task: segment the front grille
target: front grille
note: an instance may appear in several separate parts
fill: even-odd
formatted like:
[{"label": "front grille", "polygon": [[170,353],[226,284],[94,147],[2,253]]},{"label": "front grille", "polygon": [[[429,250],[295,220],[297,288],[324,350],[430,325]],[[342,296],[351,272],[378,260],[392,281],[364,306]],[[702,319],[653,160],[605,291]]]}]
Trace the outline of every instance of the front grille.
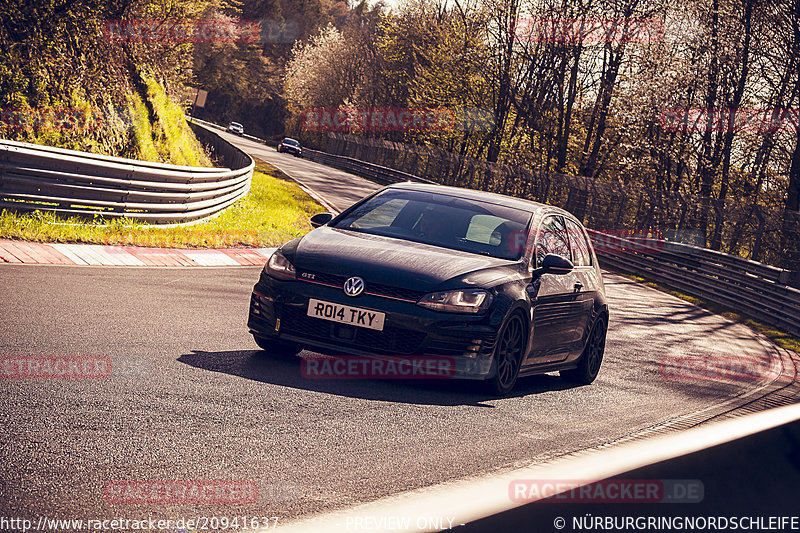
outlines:
[{"label": "front grille", "polygon": [[[338,324],[333,322],[307,316],[302,308],[284,306],[282,316],[282,324],[281,331],[297,336],[355,348],[374,353],[405,355],[416,353],[427,334],[420,332],[389,327],[385,327],[383,331],[379,331]],[[337,329],[345,327],[353,334],[353,338],[344,338],[336,335]]]},{"label": "front grille", "polygon": [[[367,294],[382,297],[416,302],[427,293],[419,291],[375,283],[365,279],[365,287],[364,294]],[[305,282],[321,284],[338,288],[342,288],[345,282],[349,277],[331,274],[309,271],[298,271],[298,279]],[[313,276],[313,280],[306,276]]]}]

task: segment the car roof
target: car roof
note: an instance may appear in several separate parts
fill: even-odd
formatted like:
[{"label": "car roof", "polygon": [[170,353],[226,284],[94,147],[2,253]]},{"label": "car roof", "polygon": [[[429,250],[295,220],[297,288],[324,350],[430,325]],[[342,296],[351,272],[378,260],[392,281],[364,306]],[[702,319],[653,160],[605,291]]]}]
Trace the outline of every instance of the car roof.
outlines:
[{"label": "car roof", "polygon": [[545,204],[525,199],[513,197],[496,193],[435,184],[419,183],[409,181],[390,185],[387,189],[397,189],[418,191],[449,195],[461,198],[469,199],[492,203],[535,213],[543,209],[570,215],[569,213],[559,208]]},{"label": "car roof", "polygon": [[231,122],[230,124],[232,125],[241,126],[241,124],[237,122]]}]

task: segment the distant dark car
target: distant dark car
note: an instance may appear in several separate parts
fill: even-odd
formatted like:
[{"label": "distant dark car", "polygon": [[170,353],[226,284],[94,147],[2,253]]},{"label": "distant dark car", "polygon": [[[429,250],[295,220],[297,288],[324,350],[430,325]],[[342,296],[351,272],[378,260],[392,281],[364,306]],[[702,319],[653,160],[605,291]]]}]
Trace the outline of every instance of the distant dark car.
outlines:
[{"label": "distant dark car", "polygon": [[302,157],[302,149],[300,143],[296,140],[289,138],[285,138],[277,145],[277,150],[279,153],[284,152],[292,154],[298,157]]},{"label": "distant dark car", "polygon": [[230,122],[230,123],[227,129],[228,132],[243,136],[243,125],[237,122]]},{"label": "distant dark car", "polygon": [[588,236],[579,221],[564,210],[524,200],[477,191],[433,185],[405,183],[389,186],[358,202],[335,218],[325,212],[311,218],[314,230],[281,246],[269,259],[252,294],[248,326],[259,346],[268,351],[298,353],[303,346],[329,353],[342,353],[389,359],[413,356],[448,356],[455,363],[454,377],[487,380],[496,394],[508,395],[520,376],[559,371],[564,378],[585,385],[595,380],[603,358],[608,320],[608,309],[600,270]]}]

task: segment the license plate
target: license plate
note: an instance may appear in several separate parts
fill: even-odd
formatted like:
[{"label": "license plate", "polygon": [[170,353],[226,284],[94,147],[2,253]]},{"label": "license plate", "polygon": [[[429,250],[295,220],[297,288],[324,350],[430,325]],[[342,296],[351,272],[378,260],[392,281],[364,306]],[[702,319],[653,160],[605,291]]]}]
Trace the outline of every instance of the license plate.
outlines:
[{"label": "license plate", "polygon": [[360,327],[381,331],[383,330],[385,314],[380,312],[338,304],[312,299],[310,299],[307,312],[307,316]]}]

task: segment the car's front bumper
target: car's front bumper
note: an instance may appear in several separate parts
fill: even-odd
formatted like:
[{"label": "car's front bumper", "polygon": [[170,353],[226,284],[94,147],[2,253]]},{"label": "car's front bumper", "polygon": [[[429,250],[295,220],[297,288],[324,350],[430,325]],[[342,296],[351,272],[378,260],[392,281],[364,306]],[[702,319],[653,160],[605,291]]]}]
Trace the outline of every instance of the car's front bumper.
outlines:
[{"label": "car's front bumper", "polygon": [[[303,281],[285,282],[277,281],[262,275],[251,297],[248,326],[252,334],[260,337],[287,340],[328,353],[358,355],[383,358],[403,358],[424,357],[447,358],[454,369],[453,377],[479,379],[491,377],[493,370],[491,357],[498,328],[489,324],[489,314],[475,315],[441,313],[419,307],[414,302],[369,295],[352,298],[345,295],[341,289]],[[309,298],[378,311],[385,313],[384,329],[380,331],[353,326],[307,316]]]}]

